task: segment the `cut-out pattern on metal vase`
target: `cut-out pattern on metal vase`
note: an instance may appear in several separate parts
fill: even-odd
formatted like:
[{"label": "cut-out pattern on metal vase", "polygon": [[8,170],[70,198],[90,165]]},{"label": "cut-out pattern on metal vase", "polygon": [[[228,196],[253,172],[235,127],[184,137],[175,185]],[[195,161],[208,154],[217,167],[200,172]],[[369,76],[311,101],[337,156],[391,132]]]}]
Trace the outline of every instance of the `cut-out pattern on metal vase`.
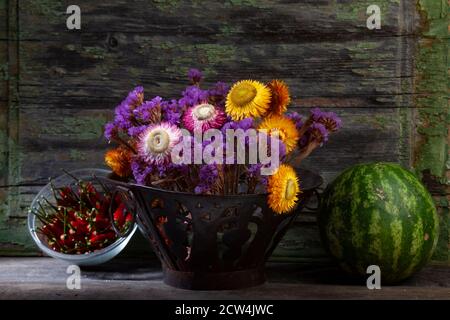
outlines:
[{"label": "cut-out pattern on metal vase", "polygon": [[166,283],[173,286],[189,289],[232,289],[252,286],[265,283],[264,264],[288,229],[290,225],[322,183],[321,177],[307,170],[298,170],[303,191],[297,208],[293,213],[285,215],[277,215],[267,206],[266,194],[218,195],[200,195],[163,190],[134,184],[127,184],[126,189],[133,199],[130,210],[137,210],[136,220],[144,236],[152,243],[155,252],[162,262]]}]

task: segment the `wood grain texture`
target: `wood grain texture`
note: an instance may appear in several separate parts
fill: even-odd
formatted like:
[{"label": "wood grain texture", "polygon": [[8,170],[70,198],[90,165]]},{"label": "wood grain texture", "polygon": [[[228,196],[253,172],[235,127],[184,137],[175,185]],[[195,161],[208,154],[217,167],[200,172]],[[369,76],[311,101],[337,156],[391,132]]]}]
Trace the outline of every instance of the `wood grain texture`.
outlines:
[{"label": "wood grain texture", "polygon": [[423,180],[432,191],[436,201],[440,218],[440,237],[437,251],[435,257],[441,260],[450,262],[450,175],[449,156],[450,150],[449,146],[450,138],[450,110],[448,96],[449,89],[448,74],[449,68],[448,57],[449,49],[448,8],[448,1],[438,1],[420,0],[418,8],[421,15],[422,35],[418,42],[418,48],[416,56],[416,67],[415,98],[414,103],[417,108],[416,116],[418,125],[414,137],[414,168],[423,175]]},{"label": "wood grain texture", "polygon": [[[115,0],[101,3],[84,0],[77,2],[82,11],[82,30],[67,30],[65,24],[68,1],[46,0],[24,0],[19,2],[17,11],[10,8],[18,2],[1,0],[8,5],[10,26],[0,33],[0,45],[9,45],[8,52],[16,52],[20,77],[13,81],[18,96],[9,95],[0,117],[7,119],[9,133],[3,144],[7,146],[7,180],[1,180],[0,188],[7,199],[3,201],[8,220],[23,225],[27,205],[39,187],[45,183],[48,177],[58,175],[61,168],[103,167],[103,154],[107,147],[102,135],[102,124],[112,117],[112,111],[130,89],[139,84],[145,86],[146,96],[177,97],[186,84],[186,71],[193,66],[204,70],[207,85],[219,80],[229,82],[250,77],[262,80],[281,77],[289,84],[293,98],[292,109],[304,113],[316,106],[334,111],[344,119],[344,129],[331,138],[330,142],[304,162],[304,166],[319,172],[329,181],[345,168],[356,163],[370,161],[394,161],[409,166],[414,161],[412,139],[416,114],[415,67],[416,43],[422,32],[419,13],[413,0],[377,0],[382,12],[382,29],[371,31],[366,28],[367,1],[357,0],[255,1],[251,0],[197,1],[133,1]],[[299,220],[280,246],[277,256],[320,259],[324,258],[315,230],[314,215],[307,214]],[[0,230],[0,253],[25,252],[29,242]],[[7,6],[0,5],[0,17]],[[433,107],[423,103],[422,110]]]},{"label": "wood grain texture", "polygon": [[312,299],[385,299],[389,300],[430,299],[450,299],[450,268],[436,265],[429,266],[411,278],[396,286],[382,286],[382,290],[368,290],[365,281],[356,281],[348,278],[333,266],[328,264],[268,263],[266,269],[268,282],[261,286],[239,290],[211,291],[189,291],[169,287],[162,282],[163,275],[158,261],[141,258],[132,260],[126,259],[115,259],[103,266],[81,269],[81,290],[68,290],[66,286],[68,264],[48,258],[0,258],[0,298],[4,300],[11,299],[48,299],[52,300],[71,299],[84,299],[88,300],[105,299],[123,300],[132,299],[143,299],[160,300],[170,299],[245,300],[262,300],[266,299],[285,300]]}]

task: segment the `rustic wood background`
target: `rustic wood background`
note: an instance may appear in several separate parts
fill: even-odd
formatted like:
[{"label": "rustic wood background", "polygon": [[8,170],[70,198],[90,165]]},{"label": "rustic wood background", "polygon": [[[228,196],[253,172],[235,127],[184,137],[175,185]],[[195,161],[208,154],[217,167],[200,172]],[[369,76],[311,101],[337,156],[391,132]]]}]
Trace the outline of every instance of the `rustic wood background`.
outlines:
[{"label": "rustic wood background", "polygon": [[[138,83],[145,87],[147,98],[157,94],[166,97],[177,96],[186,84],[186,71],[191,67],[202,68],[209,83],[221,80],[229,83],[244,78],[268,79],[283,78],[290,86],[296,110],[305,114],[313,105],[332,110],[342,117],[345,126],[328,144],[305,161],[304,166],[318,171],[329,181],[349,165],[369,161],[394,161],[415,169],[423,178],[436,198],[441,218],[441,238],[435,260],[449,262],[449,191],[445,165],[448,157],[447,4],[445,0],[279,0],[275,1],[239,0],[207,1],[156,0],[112,1],[0,0],[0,254],[31,254],[36,252],[24,226],[29,202],[48,177],[58,175],[61,168],[103,167],[103,155],[108,146],[102,136],[102,126],[112,115],[114,106]],[[276,253],[277,259],[322,259],[324,255],[321,249],[313,214],[304,214],[292,229]],[[368,30],[366,8],[372,4],[381,6],[382,30]],[[68,30],[66,8],[73,3],[81,7],[81,30]]]}]

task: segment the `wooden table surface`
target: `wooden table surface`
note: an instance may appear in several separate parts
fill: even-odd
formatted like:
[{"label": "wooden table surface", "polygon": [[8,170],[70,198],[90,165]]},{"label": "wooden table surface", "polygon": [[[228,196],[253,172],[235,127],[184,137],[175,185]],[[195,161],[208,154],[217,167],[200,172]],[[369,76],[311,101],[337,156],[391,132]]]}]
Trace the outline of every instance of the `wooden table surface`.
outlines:
[{"label": "wooden table surface", "polygon": [[355,282],[345,278],[336,268],[327,264],[317,265],[303,264],[269,263],[267,267],[268,282],[262,286],[241,290],[219,291],[190,291],[172,288],[163,283],[160,265],[156,260],[142,260],[116,259],[102,266],[81,269],[81,290],[70,290],[66,287],[68,263],[48,258],[0,258],[0,299],[162,299],[309,299],[450,299],[450,267],[434,265],[426,268],[412,278],[397,286],[384,286],[379,290],[368,290],[364,283]]}]

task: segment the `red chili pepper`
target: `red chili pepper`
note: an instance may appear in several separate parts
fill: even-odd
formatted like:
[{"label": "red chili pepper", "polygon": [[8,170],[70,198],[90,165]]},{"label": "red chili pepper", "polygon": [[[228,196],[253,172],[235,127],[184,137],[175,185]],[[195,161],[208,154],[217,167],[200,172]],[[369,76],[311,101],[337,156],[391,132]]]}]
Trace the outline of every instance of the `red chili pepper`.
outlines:
[{"label": "red chili pepper", "polygon": [[49,225],[45,225],[40,228],[39,227],[39,231],[43,234],[48,238],[51,238],[53,235],[53,233]]},{"label": "red chili pepper", "polygon": [[91,182],[87,182],[89,183],[86,183],[80,187],[80,195],[82,194],[90,204],[94,205],[97,201],[100,201],[101,197],[99,193]]},{"label": "red chili pepper", "polygon": [[62,240],[63,245],[69,248],[73,247],[75,240],[73,236],[66,234],[62,234],[60,237],[61,242]]},{"label": "red chili pepper", "polygon": [[100,229],[100,230],[108,228],[111,226],[111,222],[110,222],[109,218],[97,215],[94,220],[95,226],[96,229]]},{"label": "red chili pepper", "polygon": [[62,223],[59,222],[59,219],[57,222],[53,222],[49,224],[48,225],[49,228],[53,234],[53,235],[58,236],[60,236],[64,231],[63,232],[63,227]]},{"label": "red chili pepper", "polygon": [[[38,230],[47,238],[47,242],[50,248],[57,251],[72,254],[81,254],[94,251],[108,245],[117,238],[116,234],[111,227],[111,221],[108,214],[110,209],[111,199],[111,195],[98,192],[92,182],[79,182],[77,191],[69,186],[57,189],[54,189],[57,206],[53,208],[52,213],[47,215],[48,218],[42,220],[42,226]],[[132,217],[126,210],[125,206],[122,202],[121,198],[118,194],[116,198],[117,204],[114,214],[114,219],[119,227],[131,223]]]},{"label": "red chili pepper", "polygon": [[89,223],[86,221],[82,219],[79,218],[71,221],[70,220],[70,225],[75,229],[76,233],[81,234],[87,234],[89,231]]},{"label": "red chili pepper", "polygon": [[99,212],[104,213],[102,214],[106,214],[109,211],[110,207],[110,199],[109,197],[105,197],[103,201],[101,203],[101,209],[100,207]]},{"label": "red chili pepper", "polygon": [[129,212],[126,216],[124,225],[123,226],[123,230],[126,231],[130,228],[134,221],[133,215],[130,213]]},{"label": "red chili pepper", "polygon": [[73,220],[76,219],[76,214],[75,210],[71,209],[70,208],[67,212],[68,218],[69,220]]},{"label": "red chili pepper", "polygon": [[91,236],[90,240],[89,238],[91,244],[96,244],[104,242],[107,238],[105,234],[98,234],[100,235]]},{"label": "red chili pepper", "polygon": [[70,187],[64,187],[60,189],[59,190],[59,198],[55,199],[57,200],[57,205],[59,206],[70,207],[76,205],[78,201],[73,191]]},{"label": "red chili pepper", "polygon": [[126,216],[125,221],[128,222],[133,222],[134,218],[133,220],[133,215],[130,213],[129,212]]},{"label": "red chili pepper", "polygon": [[121,203],[114,213],[114,216],[113,214],[115,224],[120,227],[124,225],[125,219],[124,213],[126,209],[125,204],[123,203]]}]

